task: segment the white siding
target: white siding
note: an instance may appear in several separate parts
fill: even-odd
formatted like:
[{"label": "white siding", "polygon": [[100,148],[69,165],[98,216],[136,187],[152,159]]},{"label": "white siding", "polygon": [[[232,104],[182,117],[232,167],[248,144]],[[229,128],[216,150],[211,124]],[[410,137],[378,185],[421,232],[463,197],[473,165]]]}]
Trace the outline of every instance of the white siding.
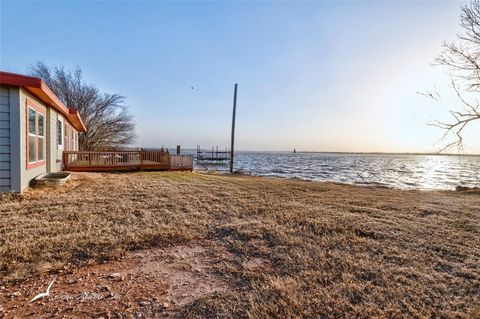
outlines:
[{"label": "white siding", "polygon": [[65,126],[62,131],[62,136],[63,144],[60,148],[58,145],[57,138],[57,122],[56,120],[60,120],[63,124],[64,127],[66,122],[66,120],[61,114],[57,113],[57,118],[55,121],[55,140],[56,150],[54,158],[55,156],[57,170],[60,171],[63,169],[63,162],[62,164],[63,158],[63,151],[65,148],[65,143],[64,139],[65,131]]},{"label": "white siding", "polygon": [[0,87],[0,192],[5,191],[11,191],[11,155],[10,128],[10,92],[8,87]]},{"label": "white siding", "polygon": [[47,112],[48,113],[47,120],[47,170],[50,172],[56,172],[62,170],[62,161],[63,149],[59,148],[57,137],[57,120],[59,119],[63,120],[63,118],[55,109],[49,108]]}]

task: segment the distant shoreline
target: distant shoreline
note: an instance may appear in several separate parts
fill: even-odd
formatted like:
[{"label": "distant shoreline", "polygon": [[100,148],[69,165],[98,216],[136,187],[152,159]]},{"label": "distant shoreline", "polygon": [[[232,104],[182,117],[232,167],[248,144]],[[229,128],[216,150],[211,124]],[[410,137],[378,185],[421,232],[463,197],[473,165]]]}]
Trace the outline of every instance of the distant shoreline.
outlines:
[{"label": "distant shoreline", "polygon": [[[329,154],[362,155],[405,155],[428,156],[480,156],[480,154],[469,154],[447,153],[423,153],[415,152],[411,153],[393,152],[337,152],[314,151],[313,151],[297,151],[296,154],[307,154],[311,153],[318,154]],[[294,153],[292,150],[290,153]]]},{"label": "distant shoreline", "polygon": [[427,156],[469,156],[480,157],[480,154],[468,154],[446,153],[428,153],[414,152],[410,153],[394,152],[343,152],[337,151],[339,152],[329,151],[296,151],[296,153],[292,151],[257,151],[239,150],[234,153],[275,153],[296,154],[332,154],[355,155],[404,155]]},{"label": "distant shoreline", "polygon": [[[359,152],[337,151],[307,151],[304,150],[300,151],[296,151],[296,154],[333,154],[356,155],[405,155],[428,156],[469,156],[480,157],[480,153],[475,154],[475,153],[470,154],[448,153],[424,152]],[[294,154],[293,150],[236,150],[235,153],[273,153]],[[195,152],[197,151],[197,149],[191,148],[182,148],[182,151]],[[212,149],[206,148],[200,149],[207,152],[212,151]],[[175,147],[163,147],[166,149],[175,150]],[[146,148],[150,148],[155,149],[155,147],[143,147]],[[224,149],[219,149],[219,151],[224,151]]]}]

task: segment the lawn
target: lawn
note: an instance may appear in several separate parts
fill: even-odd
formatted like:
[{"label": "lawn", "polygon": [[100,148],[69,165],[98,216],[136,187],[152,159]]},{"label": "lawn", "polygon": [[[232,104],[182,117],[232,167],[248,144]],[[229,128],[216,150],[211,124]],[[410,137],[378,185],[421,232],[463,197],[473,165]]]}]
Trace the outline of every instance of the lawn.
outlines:
[{"label": "lawn", "polygon": [[[42,316],[88,317],[99,314],[98,309],[110,309],[107,315],[114,319],[127,316],[160,317],[166,314],[183,318],[276,318],[429,317],[480,318],[480,194],[476,192],[408,191],[255,177],[173,172],[141,172],[115,174],[79,173],[63,188],[30,190],[21,195],[5,194],[0,197],[0,312],[20,316],[32,313]],[[52,278],[57,278],[51,297],[37,304],[25,303],[43,289]],[[82,300],[67,296],[88,296],[83,293],[96,293],[98,297]],[[110,273],[117,270],[125,275],[118,283]],[[189,285],[190,295],[181,291],[182,284]],[[102,291],[105,281],[112,298]]]}]

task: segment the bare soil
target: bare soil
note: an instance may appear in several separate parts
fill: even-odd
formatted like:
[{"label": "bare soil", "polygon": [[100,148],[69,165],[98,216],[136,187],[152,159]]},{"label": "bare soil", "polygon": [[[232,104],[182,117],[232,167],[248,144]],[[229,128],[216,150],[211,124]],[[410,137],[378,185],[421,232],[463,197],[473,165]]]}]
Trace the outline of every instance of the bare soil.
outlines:
[{"label": "bare soil", "polygon": [[[173,172],[169,173],[75,174],[64,187],[33,189],[21,195],[5,194],[0,196],[0,318],[161,318],[168,317],[191,318],[278,318],[409,317],[472,318],[480,316],[480,193],[476,191],[457,192],[441,191],[409,191],[240,176],[228,176]],[[55,277],[50,296],[36,302],[27,302],[44,290]]]},{"label": "bare soil", "polygon": [[[202,247],[181,245],[164,249],[150,249],[135,253],[129,253],[117,261],[95,264],[79,268],[59,270],[57,274],[45,278],[28,280],[19,285],[1,288],[5,299],[4,311],[15,317],[50,317],[69,318],[73,317],[84,318],[92,317],[99,318],[150,317],[169,316],[176,309],[208,295],[224,291],[229,287],[228,283],[214,275],[212,267],[217,259]],[[35,295],[44,291],[53,278],[55,281],[48,298],[33,303],[27,302]]]}]

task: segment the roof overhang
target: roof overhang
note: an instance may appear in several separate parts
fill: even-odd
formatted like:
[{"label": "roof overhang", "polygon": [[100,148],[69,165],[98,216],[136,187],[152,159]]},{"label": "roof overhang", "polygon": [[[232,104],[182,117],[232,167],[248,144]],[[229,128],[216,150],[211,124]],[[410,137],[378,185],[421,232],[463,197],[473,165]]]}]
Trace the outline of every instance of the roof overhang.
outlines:
[{"label": "roof overhang", "polygon": [[67,108],[51,90],[44,81],[39,78],[6,72],[0,71],[0,84],[23,87],[34,95],[43,102],[52,107],[64,116],[71,125],[77,130],[81,132],[86,132],[87,130],[79,114],[78,110],[71,108]]}]

